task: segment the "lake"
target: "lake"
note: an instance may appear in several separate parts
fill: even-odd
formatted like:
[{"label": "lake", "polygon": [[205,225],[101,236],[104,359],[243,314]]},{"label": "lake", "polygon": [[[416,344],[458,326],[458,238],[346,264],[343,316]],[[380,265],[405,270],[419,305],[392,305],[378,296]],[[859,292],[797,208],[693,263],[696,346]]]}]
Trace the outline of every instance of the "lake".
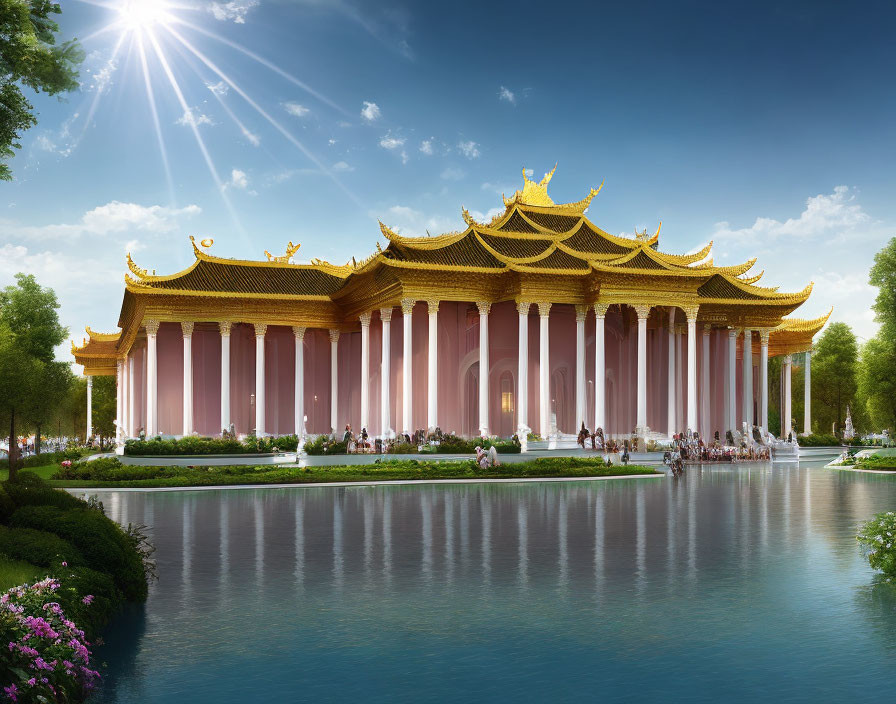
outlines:
[{"label": "lake", "polygon": [[108,664],[104,688],[94,700],[114,703],[297,701],[419,702],[620,700],[755,701],[880,701],[896,690],[896,589],[875,577],[854,540],[855,526],[876,512],[896,509],[896,477],[825,470],[820,460],[798,464],[689,467],[684,478],[597,481],[150,492],[96,491],[113,520],[151,525],[159,576],[144,607],[127,610],[107,631],[97,656]]}]

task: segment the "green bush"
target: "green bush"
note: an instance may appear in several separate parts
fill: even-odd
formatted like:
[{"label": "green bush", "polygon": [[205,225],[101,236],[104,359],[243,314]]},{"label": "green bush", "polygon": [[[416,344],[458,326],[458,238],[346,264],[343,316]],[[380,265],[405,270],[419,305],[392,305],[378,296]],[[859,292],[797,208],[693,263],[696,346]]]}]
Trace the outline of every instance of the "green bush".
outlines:
[{"label": "green bush", "polygon": [[347,443],[332,439],[325,435],[320,435],[310,441],[306,441],[304,448],[304,452],[309,455],[325,455],[346,454],[347,450]]},{"label": "green bush", "polygon": [[20,472],[15,482],[6,481],[2,485],[5,493],[15,507],[28,506],[54,506],[61,509],[80,509],[85,507],[84,502],[65,491],[60,491],[51,487],[31,472]]},{"label": "green bush", "polygon": [[804,436],[798,436],[797,440],[801,447],[823,447],[848,445],[853,446],[859,446],[863,445],[862,439],[857,437],[850,440],[845,440],[834,435],[826,434],[812,434]]},{"label": "green bush", "polygon": [[16,507],[14,502],[6,491],[2,484],[0,484],[0,524],[4,524],[7,523]]},{"label": "green bush", "polygon": [[54,533],[70,542],[81,551],[86,566],[110,574],[116,585],[128,600],[144,600],[147,594],[147,585],[143,562],[128,537],[118,525],[99,511],[79,509],[62,510],[51,506],[22,506],[11,517],[11,526],[37,529]]},{"label": "green bush", "polygon": [[521,447],[519,443],[511,440],[495,440],[490,438],[466,439],[451,435],[447,435],[441,441],[439,445],[431,446],[425,451],[441,454],[473,454],[477,445],[487,450],[494,446],[499,454],[509,454],[520,453]]},{"label": "green bush", "polygon": [[242,442],[234,438],[219,438],[196,436],[190,436],[178,439],[166,439],[128,440],[125,444],[125,455],[142,456],[197,455],[242,454],[271,453],[275,451],[286,452],[295,451],[298,443],[298,438],[295,434],[276,437],[265,437],[257,438],[251,435]]},{"label": "green bush", "polygon": [[[61,585],[57,593],[58,600],[68,617],[79,625],[91,640],[109,621],[122,602],[122,594],[108,574],[82,566],[73,566],[70,561],[66,567],[58,563],[51,568],[50,573],[57,577]],[[90,604],[84,604],[83,598],[89,595],[93,597]]]},{"label": "green bush", "polygon": [[856,538],[865,551],[871,567],[880,570],[889,578],[896,577],[896,513],[891,511],[878,514],[861,526]]},{"label": "green bush", "polygon": [[[24,458],[22,467],[28,468],[48,466],[59,462],[66,458],[67,452],[46,452],[40,454],[28,456]],[[4,459],[0,461],[0,468],[8,469],[8,459]]]},{"label": "green bush", "polygon": [[40,567],[49,567],[64,561],[68,562],[73,565],[83,564],[83,558],[80,552],[68,541],[51,532],[29,528],[0,526],[0,552],[10,558],[23,560]]},{"label": "green bush", "polygon": [[892,471],[896,471],[896,456],[890,455],[891,456],[874,455],[864,458],[856,458],[854,463],[857,468],[866,469]]}]

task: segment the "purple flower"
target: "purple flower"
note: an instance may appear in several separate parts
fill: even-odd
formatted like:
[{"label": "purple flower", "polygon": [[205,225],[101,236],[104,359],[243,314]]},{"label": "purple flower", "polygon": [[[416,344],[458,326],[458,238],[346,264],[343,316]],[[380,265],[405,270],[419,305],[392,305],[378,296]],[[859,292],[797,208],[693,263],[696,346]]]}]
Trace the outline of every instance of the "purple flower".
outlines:
[{"label": "purple flower", "polygon": [[16,684],[12,684],[4,687],[4,691],[11,701],[17,701],[17,696],[18,690]]},{"label": "purple flower", "polygon": [[82,599],[82,603],[86,605],[90,605],[94,599],[94,595],[87,595]]}]

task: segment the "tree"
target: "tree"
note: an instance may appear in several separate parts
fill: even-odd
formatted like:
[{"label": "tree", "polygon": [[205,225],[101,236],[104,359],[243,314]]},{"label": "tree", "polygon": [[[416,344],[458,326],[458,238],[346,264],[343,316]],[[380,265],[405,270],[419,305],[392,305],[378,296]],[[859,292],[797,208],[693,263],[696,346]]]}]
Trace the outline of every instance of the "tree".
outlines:
[{"label": "tree", "polygon": [[32,275],[16,274],[17,285],[7,287],[0,292],[0,424],[9,426],[9,450],[10,478],[14,478],[17,467],[17,443],[16,424],[17,416],[37,418],[38,396],[57,394],[56,386],[64,376],[47,368],[54,365],[54,348],[64,340],[69,332],[59,322],[57,310],[59,305],[54,292],[38,285]]},{"label": "tree", "polygon": [[896,237],[893,237],[884,248],[875,255],[874,263],[870,271],[869,282],[880,289],[872,308],[875,313],[875,318],[882,326],[881,332],[883,332],[886,339],[892,343],[896,342]]},{"label": "tree", "polygon": [[847,405],[855,406],[857,387],[858,355],[858,346],[855,335],[846,323],[837,322],[830,325],[822,334],[813,350],[811,382],[812,386],[812,409],[817,428],[826,433],[834,426],[839,433],[845,420]]},{"label": "tree", "polygon": [[865,400],[866,409],[873,427],[878,430],[896,427],[896,347],[889,343],[880,334],[867,342],[862,348],[861,361],[859,368],[859,393]]},{"label": "tree", "polygon": [[94,433],[100,436],[101,447],[104,439],[115,437],[115,421],[117,409],[117,395],[116,378],[112,376],[94,376],[92,394],[92,420]]},{"label": "tree", "polygon": [[0,179],[11,180],[11,169],[4,161],[12,157],[15,149],[19,149],[21,133],[36,124],[35,110],[21,88],[27,88],[38,93],[42,91],[50,95],[56,95],[76,89],[78,85],[77,65],[83,60],[84,54],[76,40],[68,41],[57,46],[55,42],[58,25],[50,17],[61,13],[60,5],[50,0],[0,0],[0,161]]}]

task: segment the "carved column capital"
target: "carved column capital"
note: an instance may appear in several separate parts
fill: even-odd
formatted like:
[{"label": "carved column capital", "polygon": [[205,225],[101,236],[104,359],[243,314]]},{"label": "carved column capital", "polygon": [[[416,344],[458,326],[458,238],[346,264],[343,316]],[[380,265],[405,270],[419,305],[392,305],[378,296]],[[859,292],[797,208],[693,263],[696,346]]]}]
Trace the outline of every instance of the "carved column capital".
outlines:
[{"label": "carved column capital", "polygon": [[266,333],[267,328],[267,324],[263,323],[254,323],[255,335],[257,337],[264,337]]},{"label": "carved column capital", "polygon": [[737,328],[731,327],[728,332],[730,340],[736,340],[739,335],[739,331]]},{"label": "carved column capital", "polygon": [[384,308],[386,307],[380,309],[380,313],[381,321],[385,323],[391,322],[393,311],[393,307]]},{"label": "carved column capital", "polygon": [[160,321],[152,319],[144,320],[144,325],[147,335],[155,336],[158,332],[160,325]]},{"label": "carved column capital", "polygon": [[710,324],[705,324],[703,328],[703,334],[708,337],[711,333],[712,329],[712,325]]},{"label": "carved column capital", "polygon": [[183,338],[191,338],[194,331],[195,322],[190,321],[183,321],[179,324],[181,324]]},{"label": "carved column capital", "polygon": [[329,332],[329,336],[332,343],[337,343],[341,334],[339,330],[331,329]]},{"label": "carved column capital", "polygon": [[576,316],[576,322],[584,322],[586,318],[587,311],[587,307],[583,305],[575,305]]},{"label": "carved column capital", "polygon": [[760,341],[761,346],[768,346],[771,329],[759,329]]},{"label": "carved column capital", "polygon": [[648,304],[637,304],[632,306],[636,313],[639,320],[646,320],[649,316],[650,311],[652,306]]},{"label": "carved column capital", "polygon": [[540,317],[548,317],[549,315],[552,304],[549,302],[537,302]]},{"label": "carved column capital", "polygon": [[416,303],[416,299],[407,298],[401,299],[401,306],[402,314],[406,316],[411,314]]},{"label": "carved column capital", "polygon": [[594,310],[595,314],[598,318],[604,318],[609,308],[610,304],[606,303],[602,303],[598,302],[593,305]]},{"label": "carved column capital", "polygon": [[233,323],[229,321],[222,321],[218,323],[220,335],[223,337],[228,337],[231,335],[231,331]]},{"label": "carved column capital", "polygon": [[682,306],[682,309],[685,313],[688,322],[694,322],[696,321],[699,309],[699,305],[693,304],[695,305],[690,305]]},{"label": "carved column capital", "polygon": [[306,332],[306,328],[301,326],[293,326],[292,328],[294,335],[295,339],[299,341],[303,341]]},{"label": "carved column capital", "polygon": [[371,312],[367,312],[360,314],[359,318],[362,327],[367,329],[370,325],[371,319]]},{"label": "carved column capital", "polygon": [[519,314],[524,316],[529,314],[530,308],[532,303],[528,301],[518,301],[516,306]]},{"label": "carved column capital", "polygon": [[431,298],[426,300],[426,302],[428,309],[428,314],[432,315],[438,313],[440,300],[438,299]]},{"label": "carved column capital", "polygon": [[476,304],[480,315],[488,315],[491,307],[491,303],[486,301],[477,301]]},{"label": "carved column capital", "polygon": [[792,365],[792,355],[790,354],[786,354],[788,355],[785,355],[783,360],[784,364],[789,366]]}]

